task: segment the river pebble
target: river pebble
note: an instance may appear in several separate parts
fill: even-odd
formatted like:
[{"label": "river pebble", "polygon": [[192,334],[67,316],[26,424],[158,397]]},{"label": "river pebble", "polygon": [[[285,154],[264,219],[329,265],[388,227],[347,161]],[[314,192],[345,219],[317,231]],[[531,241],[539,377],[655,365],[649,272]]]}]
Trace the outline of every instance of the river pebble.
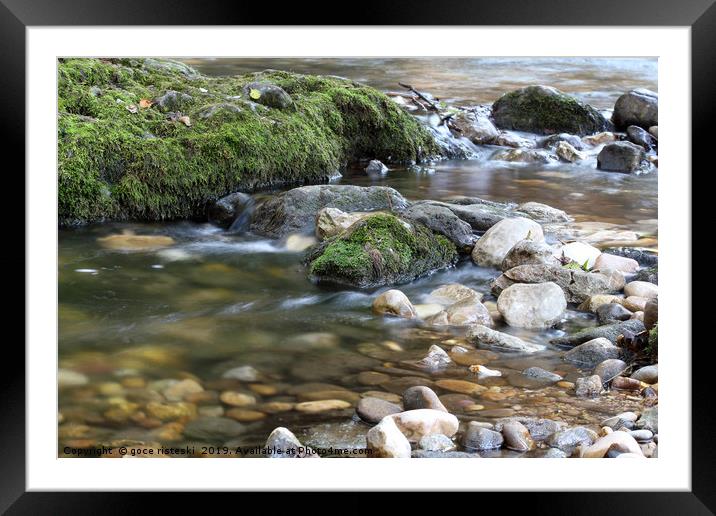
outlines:
[{"label": "river pebble", "polygon": [[389,415],[398,413],[402,411],[401,407],[394,403],[377,398],[371,397],[366,397],[359,400],[356,408],[356,412],[361,419],[370,423],[377,423],[385,417]]},{"label": "river pebble", "polygon": [[316,413],[335,410],[345,409],[351,407],[351,403],[343,400],[333,399],[325,399],[327,400],[313,401],[309,401],[296,404],[294,408],[297,411],[307,413]]},{"label": "river pebble", "polygon": [[418,443],[418,448],[425,451],[436,452],[445,452],[455,450],[456,446],[450,437],[443,434],[430,434],[422,437]]},{"label": "river pebble", "polygon": [[367,457],[374,458],[409,458],[411,455],[411,444],[398,427],[394,419],[390,417],[386,417],[380,423],[369,430],[366,436],[367,449],[371,452]]},{"label": "river pebble", "polygon": [[504,441],[502,434],[493,430],[488,429],[470,422],[467,427],[462,437],[461,443],[467,448],[480,451],[481,450],[499,449],[502,445]]},{"label": "river pebble", "polygon": [[424,386],[415,386],[409,388],[403,392],[403,405],[405,410],[428,409],[432,409],[447,412],[448,411],[433,390]]}]

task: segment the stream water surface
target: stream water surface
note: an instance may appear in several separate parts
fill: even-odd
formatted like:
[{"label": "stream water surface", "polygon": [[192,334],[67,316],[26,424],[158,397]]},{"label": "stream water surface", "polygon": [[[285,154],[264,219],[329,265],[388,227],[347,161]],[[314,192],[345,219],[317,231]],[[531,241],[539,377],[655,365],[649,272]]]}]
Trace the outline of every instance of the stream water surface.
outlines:
[{"label": "stream water surface", "polygon": [[[282,242],[228,233],[207,223],[176,222],[159,224],[107,224],[59,230],[59,365],[88,377],[89,383],[59,390],[60,455],[66,445],[129,442],[149,446],[201,443],[209,445],[261,445],[274,427],[287,426],[306,444],[321,448],[362,448],[369,425],[357,421],[352,407],[313,413],[290,409],[297,402],[340,398],[352,404],[368,391],[381,391],[386,398],[398,395],[418,377],[429,385],[442,377],[411,369],[409,362],[423,357],[431,344],[462,344],[460,333],[440,332],[421,327],[419,323],[373,316],[369,308],[376,291],[320,288],[307,280],[301,253],[288,251]],[[618,95],[633,87],[656,89],[656,61],[647,59],[264,59],[186,60],[207,74],[234,74],[270,68],[347,76],[389,92],[401,80],[447,100],[465,104],[491,101],[512,88],[534,83],[550,84],[577,95],[602,109],[609,109]],[[599,172],[589,160],[582,165],[514,165],[478,159],[434,163],[424,167],[395,169],[377,180],[358,170],[349,170],[337,183],[392,186],[409,199],[444,199],[461,195],[516,202],[537,201],[565,210],[578,221],[597,221],[639,231],[657,220],[657,173],[630,175]],[[435,388],[448,408],[463,420],[491,421],[512,414],[547,417],[576,424],[589,424],[639,405],[639,399],[615,391],[595,400],[578,399],[564,387],[531,383],[519,373],[528,366],[540,366],[573,381],[585,373],[564,362],[548,339],[596,322],[592,315],[570,310],[560,327],[544,332],[497,328],[547,346],[546,351],[531,355],[479,351],[474,361],[502,371],[502,377],[479,380],[464,368],[443,373],[449,378],[471,379],[492,389],[477,396]],[[183,436],[180,418],[145,409],[148,403],[167,404],[160,392],[181,379],[196,379],[205,392],[188,397],[188,410],[204,417],[229,416],[246,425],[240,435],[202,438]],[[467,258],[454,267],[400,287],[415,303],[423,302],[433,288],[457,281],[491,298],[489,284],[499,271],[478,267]],[[97,239],[126,230],[172,237],[176,243],[165,249],[142,252],[121,252],[103,248]],[[253,401],[231,405],[216,398],[227,389],[253,396]],[[225,372],[243,366],[241,379],[223,377]]]}]

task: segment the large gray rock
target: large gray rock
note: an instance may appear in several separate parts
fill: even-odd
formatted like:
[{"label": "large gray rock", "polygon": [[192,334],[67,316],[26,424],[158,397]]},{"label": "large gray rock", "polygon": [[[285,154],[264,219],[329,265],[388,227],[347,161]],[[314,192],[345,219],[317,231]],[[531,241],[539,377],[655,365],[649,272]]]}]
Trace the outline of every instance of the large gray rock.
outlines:
[{"label": "large gray rock", "polygon": [[537,163],[546,164],[555,161],[554,157],[541,151],[533,149],[524,149],[514,148],[512,149],[501,149],[496,151],[490,156],[490,160],[497,161],[503,161],[515,163]]},{"label": "large gray rock", "polygon": [[317,215],[322,208],[331,207],[350,212],[355,211],[401,210],[406,208],[408,203],[397,191],[391,188],[378,186],[364,187],[349,185],[313,185],[296,188],[276,195],[258,205],[252,218],[251,230],[261,235],[277,238],[298,232],[313,232]]},{"label": "large gray rock", "polygon": [[576,346],[564,354],[564,359],[569,362],[574,363],[586,368],[594,367],[608,359],[616,359],[621,356],[621,350],[606,338],[597,338]]},{"label": "large gray rock", "polygon": [[550,282],[546,283],[524,284],[515,284],[502,291],[497,302],[497,307],[508,325],[525,328],[549,328],[561,319],[567,304],[563,291],[557,284]]},{"label": "large gray rock", "polygon": [[623,129],[630,125],[635,125],[647,129],[658,124],[658,94],[652,91],[645,89],[634,89],[620,96],[616,101],[612,117],[612,121],[618,129]]},{"label": "large gray rock", "polygon": [[544,241],[544,236],[541,226],[534,221],[523,217],[515,217],[501,220],[489,229],[476,243],[472,252],[472,258],[478,265],[492,267],[499,267],[507,254],[517,242],[523,240]]},{"label": "large gray rock", "polygon": [[562,266],[560,261],[554,256],[554,249],[544,242],[540,241],[526,240],[521,240],[512,247],[503,260],[500,268],[505,271],[521,265],[541,264],[554,267]]},{"label": "large gray rock", "polygon": [[153,100],[154,105],[160,110],[164,112],[171,112],[180,111],[187,108],[193,101],[193,97],[184,93],[172,90],[168,90],[162,95]]},{"label": "large gray rock", "polygon": [[466,338],[471,342],[482,348],[495,349],[506,351],[523,352],[534,352],[543,350],[544,346],[527,342],[519,338],[509,334],[493,330],[483,325],[473,325],[467,331]]},{"label": "large gray rock", "polygon": [[454,243],[458,250],[465,252],[469,252],[474,245],[477,238],[473,233],[472,227],[466,222],[462,220],[452,211],[447,207],[426,203],[415,203],[401,214],[404,218],[418,222],[424,225],[435,232],[445,236]]},{"label": "large gray rock", "polygon": [[602,170],[609,171],[627,173],[634,172],[643,168],[645,157],[644,149],[641,147],[630,142],[614,142],[604,146],[597,157],[597,167]]},{"label": "large gray rock", "polygon": [[567,302],[574,303],[580,303],[595,295],[620,292],[624,285],[624,276],[616,271],[591,272],[543,264],[523,264],[506,271],[492,282],[491,287],[494,295],[500,295],[503,290],[514,284],[522,284],[552,282],[558,285],[563,291]]},{"label": "large gray rock", "polygon": [[498,99],[492,106],[492,114],[498,128],[526,131],[542,134],[548,134],[565,132],[580,135],[592,134],[601,131],[610,130],[611,124],[594,108],[552,87],[537,85],[523,88],[507,93]]},{"label": "large gray rock", "polygon": [[574,346],[599,338],[606,338],[614,344],[616,344],[619,336],[627,332],[631,334],[637,334],[646,330],[642,321],[635,319],[631,319],[623,322],[587,328],[572,335],[552,339],[550,342],[557,345],[570,346]]}]

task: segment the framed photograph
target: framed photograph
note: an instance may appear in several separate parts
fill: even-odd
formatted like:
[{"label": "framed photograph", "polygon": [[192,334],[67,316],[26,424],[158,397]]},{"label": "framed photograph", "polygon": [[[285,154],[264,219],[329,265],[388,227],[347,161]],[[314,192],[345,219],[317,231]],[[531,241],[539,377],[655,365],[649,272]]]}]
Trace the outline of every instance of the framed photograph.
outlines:
[{"label": "framed photograph", "polygon": [[260,14],[210,1],[168,7],[158,2],[0,1],[5,142],[24,162],[25,176],[7,170],[24,193],[23,232],[25,267],[25,349],[6,343],[0,507],[9,514],[132,512],[147,502],[132,491],[530,491],[532,499],[513,499],[531,508],[537,496],[556,514],[712,513],[714,474],[706,346],[691,346],[691,169],[712,134],[716,8],[710,0],[660,5],[642,1],[600,4],[557,1],[416,5],[365,6],[348,25],[299,25],[295,7]]}]

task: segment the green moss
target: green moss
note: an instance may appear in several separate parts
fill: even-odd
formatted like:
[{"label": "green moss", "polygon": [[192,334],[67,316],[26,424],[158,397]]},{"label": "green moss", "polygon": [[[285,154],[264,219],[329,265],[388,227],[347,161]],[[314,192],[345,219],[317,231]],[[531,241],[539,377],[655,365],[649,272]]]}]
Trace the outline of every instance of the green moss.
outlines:
[{"label": "green moss", "polygon": [[[59,216],[61,225],[106,220],[161,220],[203,216],[208,201],[234,191],[280,184],[299,184],[325,181],[352,160],[368,158],[394,162],[419,161],[439,154],[432,136],[412,117],[375,89],[338,78],[301,75],[274,71],[235,77],[205,77],[182,63],[149,59],[66,59],[58,63],[58,108]],[[294,99],[292,109],[274,109],[248,101],[242,87],[252,81],[270,82],[283,88]],[[156,106],[139,108],[141,99],[155,100],[171,89],[192,97],[182,105],[183,113],[165,113]],[[191,127],[177,120],[182,115],[189,116]]]},{"label": "green moss", "polygon": [[531,86],[507,93],[498,99],[493,105],[493,115],[499,128],[528,131],[536,133],[548,134],[566,132],[572,134],[583,135],[611,129],[609,122],[594,108],[562,92],[552,93],[540,86]]},{"label": "green moss", "polygon": [[377,214],[366,218],[353,226],[349,231],[337,236],[315,249],[309,256],[309,274],[319,281],[363,287],[368,287],[405,282],[451,264],[458,258],[455,246],[445,237],[435,234],[427,228],[419,224],[408,224],[394,215],[386,214]]}]

